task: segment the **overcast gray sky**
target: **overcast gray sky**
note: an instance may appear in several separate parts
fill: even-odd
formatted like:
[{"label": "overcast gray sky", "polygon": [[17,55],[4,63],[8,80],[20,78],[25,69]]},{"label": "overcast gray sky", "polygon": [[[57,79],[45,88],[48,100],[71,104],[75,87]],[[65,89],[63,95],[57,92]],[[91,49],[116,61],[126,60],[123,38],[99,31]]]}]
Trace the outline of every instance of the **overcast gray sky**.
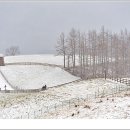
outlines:
[{"label": "overcast gray sky", "polygon": [[72,27],[73,27],[82,31],[86,31],[90,29],[95,29],[99,30],[103,24],[106,28],[113,31],[118,31],[121,29],[128,28],[126,29],[130,30],[130,2],[0,2],[0,45],[1,45],[0,49],[0,53],[4,53],[5,49],[10,46],[15,45],[19,46],[22,54],[54,53],[55,49],[55,45],[58,37],[61,32],[65,32],[65,33],[69,32]]}]

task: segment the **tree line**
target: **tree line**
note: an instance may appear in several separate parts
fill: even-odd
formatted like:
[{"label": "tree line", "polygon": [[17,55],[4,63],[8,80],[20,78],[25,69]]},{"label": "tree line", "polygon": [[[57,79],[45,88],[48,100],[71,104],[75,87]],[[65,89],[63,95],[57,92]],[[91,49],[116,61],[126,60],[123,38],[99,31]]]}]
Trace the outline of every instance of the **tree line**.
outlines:
[{"label": "tree line", "polygon": [[122,77],[129,76],[130,74],[130,33],[125,29],[117,33],[107,30],[106,30],[103,25],[100,30],[101,31],[91,30],[87,31],[89,32],[80,32],[80,31],[73,28],[70,31],[66,36],[63,32],[62,32],[59,37],[57,42],[56,49],[58,55],[62,55],[64,60],[64,68],[69,71],[75,75],[79,76],[84,79],[108,76],[115,77]]}]

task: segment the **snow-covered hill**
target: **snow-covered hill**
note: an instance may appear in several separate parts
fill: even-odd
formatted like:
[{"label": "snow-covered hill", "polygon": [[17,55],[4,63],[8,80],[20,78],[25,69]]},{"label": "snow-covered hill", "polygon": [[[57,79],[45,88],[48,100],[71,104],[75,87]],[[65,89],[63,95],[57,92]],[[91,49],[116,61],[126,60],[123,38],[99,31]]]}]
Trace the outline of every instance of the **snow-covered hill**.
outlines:
[{"label": "snow-covered hill", "polygon": [[45,66],[41,65],[8,65],[0,68],[5,77],[7,78],[11,85],[19,89],[35,89],[42,88],[46,83],[47,87],[51,87],[62,84],[74,81],[79,79],[79,78],[72,75],[62,69],[58,67]]},{"label": "snow-covered hill", "polygon": [[[2,90],[6,89],[3,87],[6,85],[8,90],[12,90],[14,88],[23,89],[36,89],[40,88],[44,85],[45,85],[46,83],[47,87],[51,87],[62,84],[74,81],[80,78],[74,76],[59,67],[63,66],[63,57],[61,56],[57,56],[50,54],[45,54],[43,55],[26,55],[12,56],[8,56],[4,57],[5,62],[5,66],[1,66],[0,69],[3,75],[2,76],[0,72],[0,85]],[[34,63],[33,65],[28,65],[24,65],[24,63]],[[19,64],[16,65],[16,63],[23,63],[23,65]],[[45,64],[43,65],[39,65],[39,63]],[[11,87],[12,85],[13,87],[12,89]],[[11,65],[8,64],[11,63]],[[36,65],[34,65],[35,64],[36,62]],[[4,79],[6,78],[7,80]],[[7,82],[8,80],[8,84]],[[15,65],[12,65],[13,64]]]},{"label": "snow-covered hill", "polygon": [[42,63],[46,63],[51,64],[58,65],[62,66],[63,64],[63,56],[56,56],[52,54],[45,54],[41,55],[25,55],[11,56],[6,56],[5,59],[5,63],[9,63],[24,62],[31,62]]}]

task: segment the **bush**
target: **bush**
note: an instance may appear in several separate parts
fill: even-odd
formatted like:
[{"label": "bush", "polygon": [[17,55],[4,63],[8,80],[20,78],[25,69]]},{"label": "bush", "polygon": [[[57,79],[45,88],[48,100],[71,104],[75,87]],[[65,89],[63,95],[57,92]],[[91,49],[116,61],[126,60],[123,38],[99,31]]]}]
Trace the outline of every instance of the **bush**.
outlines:
[{"label": "bush", "polygon": [[86,108],[90,109],[90,106],[86,105],[83,107]]}]

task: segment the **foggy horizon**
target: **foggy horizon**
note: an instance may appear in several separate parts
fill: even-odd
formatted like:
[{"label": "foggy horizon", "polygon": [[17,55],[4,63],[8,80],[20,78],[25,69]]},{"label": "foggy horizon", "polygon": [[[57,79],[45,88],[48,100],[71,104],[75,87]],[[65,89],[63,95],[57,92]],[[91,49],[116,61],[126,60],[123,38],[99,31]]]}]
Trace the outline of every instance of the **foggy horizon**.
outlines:
[{"label": "foggy horizon", "polygon": [[103,24],[105,28],[113,32],[120,32],[121,29],[127,28],[128,32],[130,29],[130,20],[129,16],[130,8],[130,3],[128,2],[77,2],[79,3],[73,2],[5,2],[7,3],[1,2],[0,5],[0,19],[1,17],[0,26],[0,42],[2,47],[0,49],[0,53],[5,53],[5,50],[11,46],[19,46],[21,54],[41,54],[45,53],[47,54],[51,53],[55,53],[55,47],[58,38],[61,32],[63,32],[67,35],[71,28],[74,28],[81,31],[86,32],[93,29],[99,30]]}]

